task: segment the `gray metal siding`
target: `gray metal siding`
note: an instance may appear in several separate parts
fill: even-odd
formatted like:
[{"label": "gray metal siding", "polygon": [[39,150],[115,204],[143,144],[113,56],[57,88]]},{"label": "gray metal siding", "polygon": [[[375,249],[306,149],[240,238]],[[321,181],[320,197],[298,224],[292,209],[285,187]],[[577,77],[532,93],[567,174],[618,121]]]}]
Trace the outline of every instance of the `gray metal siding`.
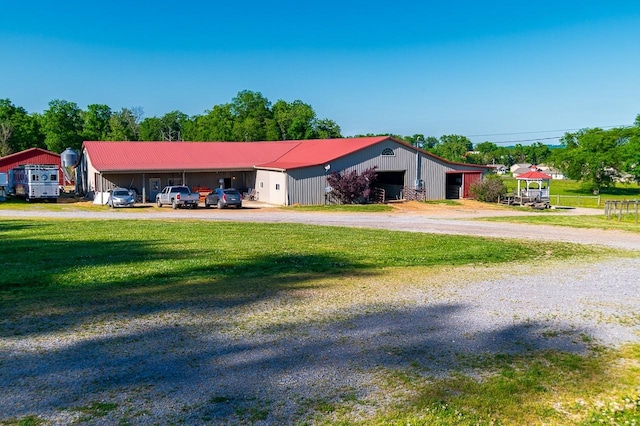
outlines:
[{"label": "gray metal siding", "polygon": [[[300,169],[288,170],[289,204],[313,205],[324,204],[325,187],[327,186],[326,175],[330,173],[355,170],[360,173],[369,168],[376,167],[377,172],[392,171],[405,171],[405,186],[414,187],[417,175],[425,184],[427,199],[434,200],[444,199],[446,187],[446,172],[454,169],[450,164],[412,149],[389,139],[380,143],[335,160],[330,162],[330,169],[326,173],[323,166],[317,166]],[[385,148],[391,148],[395,155],[390,157],[381,155]]]},{"label": "gray metal siding", "polygon": [[421,178],[424,183],[426,191],[426,198],[429,200],[438,200],[445,199],[446,195],[446,172],[451,168],[445,163],[432,157],[421,154],[423,159],[421,174]]},{"label": "gray metal siding", "polygon": [[327,185],[326,180],[326,174],[323,167],[317,166],[315,167],[290,170],[287,177],[288,199],[288,204],[293,205],[297,204],[304,205],[317,205],[324,204],[324,189]]}]

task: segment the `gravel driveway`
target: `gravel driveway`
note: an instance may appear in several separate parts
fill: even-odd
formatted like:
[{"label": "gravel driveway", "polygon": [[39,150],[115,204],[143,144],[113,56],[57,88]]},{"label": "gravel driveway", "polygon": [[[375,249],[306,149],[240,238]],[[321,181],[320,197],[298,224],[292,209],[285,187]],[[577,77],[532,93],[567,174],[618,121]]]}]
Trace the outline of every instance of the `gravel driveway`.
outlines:
[{"label": "gravel driveway", "polygon": [[[509,210],[473,210],[440,209],[435,212],[423,212],[417,211],[382,213],[346,213],[334,212],[327,214],[320,212],[299,212],[263,206],[259,203],[245,202],[246,207],[241,210],[229,209],[222,210],[212,209],[183,210],[159,209],[150,206],[127,210],[92,211],[72,210],[65,211],[33,210],[20,211],[0,210],[0,217],[35,217],[115,219],[127,218],[134,219],[174,219],[179,218],[199,220],[226,221],[245,221],[271,223],[296,223],[335,226],[359,227],[429,233],[469,235],[492,237],[524,239],[530,241],[557,241],[599,245],[632,250],[640,250],[640,235],[633,233],[612,230],[580,229],[565,227],[508,223],[485,222],[468,220],[480,217],[507,215],[526,215],[531,213]],[[572,209],[556,214],[569,215],[587,215],[602,214],[602,210],[590,209]]]},{"label": "gravel driveway", "polygon": [[[123,296],[116,306],[100,299],[67,313],[39,310],[25,317],[0,317],[0,421],[34,414],[60,425],[80,420],[83,424],[175,424],[285,424],[312,421],[323,403],[343,402],[355,418],[363,418],[402,396],[384,387],[384,375],[390,371],[420,365],[421,374],[438,377],[465,368],[457,355],[521,352],[545,348],[581,352],[592,342],[614,347],[624,343],[640,341],[640,257],[629,256],[585,264],[580,262],[544,263],[543,269],[532,266],[526,280],[514,276],[507,266],[438,274],[427,277],[407,276],[406,281],[390,283],[377,276],[366,280],[366,287],[349,285],[350,277],[340,277],[336,285],[269,294],[238,304],[217,300],[191,300],[171,305],[137,304]],[[97,218],[189,218],[372,227],[420,232],[457,233],[542,240],[558,240],[640,250],[640,237],[623,233],[470,221],[416,214],[333,214],[299,213],[269,209],[173,211],[150,211],[64,212],[17,212],[19,216]],[[305,321],[286,322],[289,314]],[[0,211],[0,216],[16,216],[16,212]]]}]

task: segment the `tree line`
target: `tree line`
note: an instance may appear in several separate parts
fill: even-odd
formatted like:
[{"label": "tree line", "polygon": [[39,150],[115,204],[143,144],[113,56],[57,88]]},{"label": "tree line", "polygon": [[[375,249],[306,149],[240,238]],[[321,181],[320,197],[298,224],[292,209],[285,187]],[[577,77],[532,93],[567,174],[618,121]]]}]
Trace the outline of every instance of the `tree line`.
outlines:
[{"label": "tree line", "polygon": [[116,141],[236,141],[293,140],[341,137],[340,128],[332,119],[319,119],[311,106],[299,100],[291,102],[279,100],[273,104],[259,92],[241,91],[229,103],[218,105],[200,115],[190,116],[179,111],[172,111],[160,117],[143,117],[142,107],[124,108],[116,112],[105,104],[90,104],[84,111],[76,103],[64,100],[52,100],[43,113],[29,113],[22,107],[16,106],[8,99],[0,99],[0,156],[34,147],[40,147],[59,153],[68,147],[78,150],[85,140]]},{"label": "tree line", "polygon": [[[245,90],[240,92],[228,103],[216,105],[202,114],[191,116],[176,110],[159,117],[143,117],[142,107],[124,108],[116,112],[105,104],[90,104],[84,111],[75,102],[53,99],[43,113],[29,113],[22,107],[13,105],[9,99],[0,99],[0,157],[36,146],[60,153],[68,147],[79,150],[84,140],[152,141],[262,141],[318,139],[342,137],[339,125],[331,119],[317,117],[311,106],[299,100],[291,102],[279,100],[273,104],[259,92]],[[466,136],[453,134],[438,137],[415,134],[411,136],[388,134],[450,161],[483,165],[502,164],[508,167],[516,163],[547,164],[557,167],[569,178],[582,181],[596,190],[613,185],[622,176],[640,182],[640,114],[632,126],[608,129],[592,128],[564,134],[558,146],[549,146],[540,142],[504,147],[488,141],[474,145]],[[360,136],[380,136],[381,134],[365,134]]]},{"label": "tree line", "polygon": [[[389,136],[393,136],[448,160],[463,163],[487,165],[503,164],[507,167],[520,163],[539,164],[545,163],[562,171],[568,178],[583,182],[585,189],[596,191],[612,186],[619,181],[634,181],[640,184],[640,114],[632,125],[608,129],[592,128],[566,133],[560,140],[560,145],[551,146],[538,142],[527,145],[518,144],[508,147],[502,147],[492,142],[488,141],[474,145],[467,137],[460,135],[444,135],[439,138],[429,137],[419,134],[408,136],[385,134]],[[360,136],[374,136],[372,134]]]}]

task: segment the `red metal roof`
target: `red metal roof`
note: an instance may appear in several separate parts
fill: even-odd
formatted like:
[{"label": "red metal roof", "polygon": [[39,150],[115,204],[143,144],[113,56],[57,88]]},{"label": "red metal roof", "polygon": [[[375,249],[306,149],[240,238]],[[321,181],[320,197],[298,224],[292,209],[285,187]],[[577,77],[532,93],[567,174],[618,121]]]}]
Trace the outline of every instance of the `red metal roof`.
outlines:
[{"label": "red metal roof", "polygon": [[251,169],[258,164],[272,161],[295,147],[298,143],[289,141],[283,142],[119,142],[89,141],[84,143],[84,148],[88,153],[93,166],[100,171],[146,171],[169,170],[200,170]]},{"label": "red metal roof", "polygon": [[532,171],[534,170],[521,174],[517,175],[517,179],[526,180],[550,180],[552,176],[545,174],[538,171]]},{"label": "red metal roof", "polygon": [[348,138],[334,139],[328,139],[306,140],[300,141],[296,147],[274,161],[260,164],[259,167],[282,169],[292,169],[319,165],[323,165],[329,162],[383,141],[389,139],[388,135],[379,137]]},{"label": "red metal roof", "polygon": [[12,154],[0,158],[0,172],[6,172],[20,165],[31,164],[51,164],[60,166],[61,162],[59,154],[40,148],[32,148]]},{"label": "red metal roof", "polygon": [[299,168],[322,164],[387,139],[383,137],[376,137],[268,142],[125,142],[91,141],[84,142],[84,148],[88,153],[93,166],[100,171],[205,170],[253,169],[255,167],[286,169]]},{"label": "red metal roof", "polygon": [[[132,142],[86,141],[83,145],[95,169],[102,172],[131,171],[151,171],[172,170],[187,171],[235,170],[261,168],[286,170],[321,165],[384,141],[390,140],[413,149],[417,149],[406,142],[387,136],[287,141],[251,142]],[[482,169],[487,167],[451,162],[421,150],[424,154],[449,164],[465,166],[466,170]]]}]

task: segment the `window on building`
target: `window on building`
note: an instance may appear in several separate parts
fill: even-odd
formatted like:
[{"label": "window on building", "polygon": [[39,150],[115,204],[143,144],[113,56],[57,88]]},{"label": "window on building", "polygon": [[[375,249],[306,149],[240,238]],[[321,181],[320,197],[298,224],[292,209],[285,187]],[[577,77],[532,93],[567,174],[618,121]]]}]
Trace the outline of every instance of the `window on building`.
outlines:
[{"label": "window on building", "polygon": [[259,182],[259,187],[262,188],[264,187],[264,182],[262,181]]},{"label": "window on building", "polygon": [[390,148],[385,148],[382,152],[382,156],[395,156],[395,155],[394,151]]},{"label": "window on building", "polygon": [[275,187],[276,190],[280,190],[280,184],[276,184]]}]

